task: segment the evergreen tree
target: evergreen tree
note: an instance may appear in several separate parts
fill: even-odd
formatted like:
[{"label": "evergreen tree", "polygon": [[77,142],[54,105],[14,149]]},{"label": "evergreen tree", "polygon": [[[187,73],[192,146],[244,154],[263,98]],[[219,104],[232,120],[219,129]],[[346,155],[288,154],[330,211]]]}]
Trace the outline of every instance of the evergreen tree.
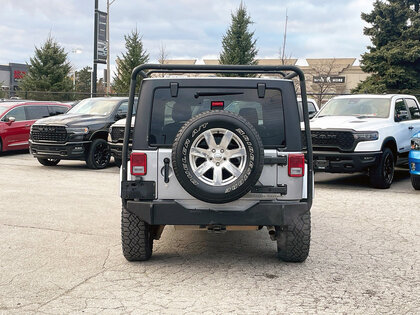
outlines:
[{"label": "evergreen tree", "polygon": [[358,85],[354,92],[369,93],[382,93],[386,92],[407,93],[419,93],[420,89],[420,17],[419,6],[420,0],[392,0],[382,1],[376,0],[372,12],[368,14],[362,12],[362,19],[371,25],[364,29],[364,34],[370,37],[372,45],[368,47],[368,52],[362,55],[362,70],[372,74],[366,80]]},{"label": "evergreen tree", "polygon": [[[61,46],[50,36],[49,36],[44,44],[39,48],[35,47],[35,56],[30,58],[30,62],[28,72],[23,78],[19,85],[21,92],[19,94],[26,98],[42,100],[59,100],[68,99],[70,95],[47,93],[50,92],[69,92],[72,88],[72,82],[69,76],[72,67],[67,59],[67,54]],[[24,93],[24,91],[40,91],[44,93]]]},{"label": "evergreen tree", "polygon": [[[129,92],[131,77],[132,70],[136,67],[142,64],[147,63],[149,59],[149,55],[143,46],[142,39],[139,33],[136,29],[129,34],[124,36],[125,40],[126,54],[122,53],[122,57],[117,57],[116,64],[117,62],[117,72],[114,78],[114,82],[113,86],[116,92],[123,94],[128,94]],[[138,80],[137,89],[140,84],[140,80]]]},{"label": "evergreen tree", "polygon": [[75,89],[77,92],[90,93],[91,89],[91,84],[92,68],[88,66],[87,66],[78,71],[76,71],[75,76],[76,85],[75,83]]},{"label": "evergreen tree", "polygon": [[253,23],[242,2],[236,12],[231,14],[232,20],[230,27],[227,31],[222,40],[222,47],[223,49],[219,57],[220,64],[247,65],[253,65],[257,64],[257,60],[255,58],[258,52],[256,45],[256,39],[253,39],[254,33],[249,31],[249,25]]}]

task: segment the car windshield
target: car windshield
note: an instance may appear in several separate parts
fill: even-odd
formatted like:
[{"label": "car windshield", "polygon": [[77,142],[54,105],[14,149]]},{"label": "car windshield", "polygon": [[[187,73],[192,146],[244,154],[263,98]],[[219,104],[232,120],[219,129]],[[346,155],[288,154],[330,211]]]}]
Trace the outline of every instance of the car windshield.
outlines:
[{"label": "car windshield", "polygon": [[9,107],[4,106],[0,106],[0,115],[4,113]]},{"label": "car windshield", "polygon": [[73,114],[80,114],[97,115],[101,115],[105,116],[110,115],[113,111],[115,107],[120,101],[111,99],[85,99],[68,111],[68,113]]},{"label": "car windshield", "polygon": [[382,98],[339,98],[337,99],[333,99],[326,104],[320,111],[318,117],[329,116],[351,116],[367,118],[386,118],[389,116],[390,108],[390,100]]}]

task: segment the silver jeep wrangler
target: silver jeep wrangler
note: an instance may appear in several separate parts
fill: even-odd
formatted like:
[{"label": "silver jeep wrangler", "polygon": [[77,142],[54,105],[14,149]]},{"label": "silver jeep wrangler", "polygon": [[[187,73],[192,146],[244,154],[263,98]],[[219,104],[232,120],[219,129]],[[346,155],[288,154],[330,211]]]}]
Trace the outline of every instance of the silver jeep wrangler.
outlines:
[{"label": "silver jeep wrangler", "polygon": [[[308,106],[303,72],[298,68],[291,66],[232,66],[142,65],[133,70],[123,147],[121,177],[122,219],[122,247],[125,258],[131,261],[148,259],[152,256],[153,241],[159,239],[165,225],[172,225],[214,231],[267,228],[272,239],[277,241],[278,257],[282,260],[290,262],[302,262],[308,257],[310,241],[310,211],[313,195],[312,149],[309,129]],[[154,78],[150,75],[157,72],[174,73],[211,73],[235,75],[244,77],[184,77]],[[132,135],[132,152],[128,156],[129,134],[138,74],[143,77],[136,109],[138,114]],[[291,78],[299,76],[305,129],[302,136],[296,92]],[[282,75],[285,79],[265,79],[252,76],[269,73]]]}]

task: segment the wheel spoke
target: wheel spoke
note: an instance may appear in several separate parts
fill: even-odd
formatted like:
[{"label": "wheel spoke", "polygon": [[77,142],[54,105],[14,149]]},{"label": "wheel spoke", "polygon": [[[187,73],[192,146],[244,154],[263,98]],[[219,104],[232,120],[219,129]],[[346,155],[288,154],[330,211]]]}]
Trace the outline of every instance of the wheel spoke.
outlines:
[{"label": "wheel spoke", "polygon": [[245,148],[240,148],[236,149],[227,151],[227,155],[230,159],[234,158],[243,157],[246,155],[246,151]]},{"label": "wheel spoke", "polygon": [[191,155],[203,158],[207,158],[209,154],[208,150],[196,147],[192,147],[194,148],[191,148],[190,153]]},{"label": "wheel spoke", "polygon": [[232,163],[228,162],[223,165],[225,169],[229,172],[235,177],[239,177],[241,175],[241,171],[235,166]]},{"label": "wheel spoke", "polygon": [[215,185],[222,185],[222,179],[223,181],[222,172],[222,167],[215,167],[214,170],[213,181]]},{"label": "wheel spoke", "polygon": [[199,177],[201,176],[209,170],[212,166],[212,164],[210,162],[206,161],[197,168],[194,172],[195,175]]},{"label": "wheel spoke", "polygon": [[223,137],[220,143],[220,147],[226,150],[232,139],[233,135],[232,131],[226,130],[226,132]]},{"label": "wheel spoke", "polygon": [[213,135],[211,131],[209,130],[203,133],[203,134],[207,144],[209,147],[210,148],[214,148],[216,147],[216,143]]}]

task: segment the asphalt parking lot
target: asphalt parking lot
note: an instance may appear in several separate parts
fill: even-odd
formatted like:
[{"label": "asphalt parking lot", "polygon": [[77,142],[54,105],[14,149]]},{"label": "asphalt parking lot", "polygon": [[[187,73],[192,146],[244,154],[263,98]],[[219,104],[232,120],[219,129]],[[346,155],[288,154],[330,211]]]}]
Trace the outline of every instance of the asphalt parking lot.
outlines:
[{"label": "asphalt parking lot", "polygon": [[1,183],[0,188],[0,313],[39,313],[54,314],[77,313],[198,313],[202,314],[221,313],[285,313],[418,314],[420,307],[420,236],[420,193],[412,189],[407,170],[397,170],[396,181],[389,190],[370,189],[366,176],[316,174],[316,197],[312,211],[312,239],[310,256],[304,264],[279,263],[275,255],[275,243],[271,241],[266,230],[251,232],[229,232],[225,234],[212,234],[196,231],[175,231],[172,226],[166,228],[160,241],[156,242],[152,259],[144,263],[128,263],[121,254],[120,235],[120,200],[118,194],[118,167],[97,171],[88,170],[83,162],[62,161],[57,167],[43,167],[27,153],[0,154]]}]

